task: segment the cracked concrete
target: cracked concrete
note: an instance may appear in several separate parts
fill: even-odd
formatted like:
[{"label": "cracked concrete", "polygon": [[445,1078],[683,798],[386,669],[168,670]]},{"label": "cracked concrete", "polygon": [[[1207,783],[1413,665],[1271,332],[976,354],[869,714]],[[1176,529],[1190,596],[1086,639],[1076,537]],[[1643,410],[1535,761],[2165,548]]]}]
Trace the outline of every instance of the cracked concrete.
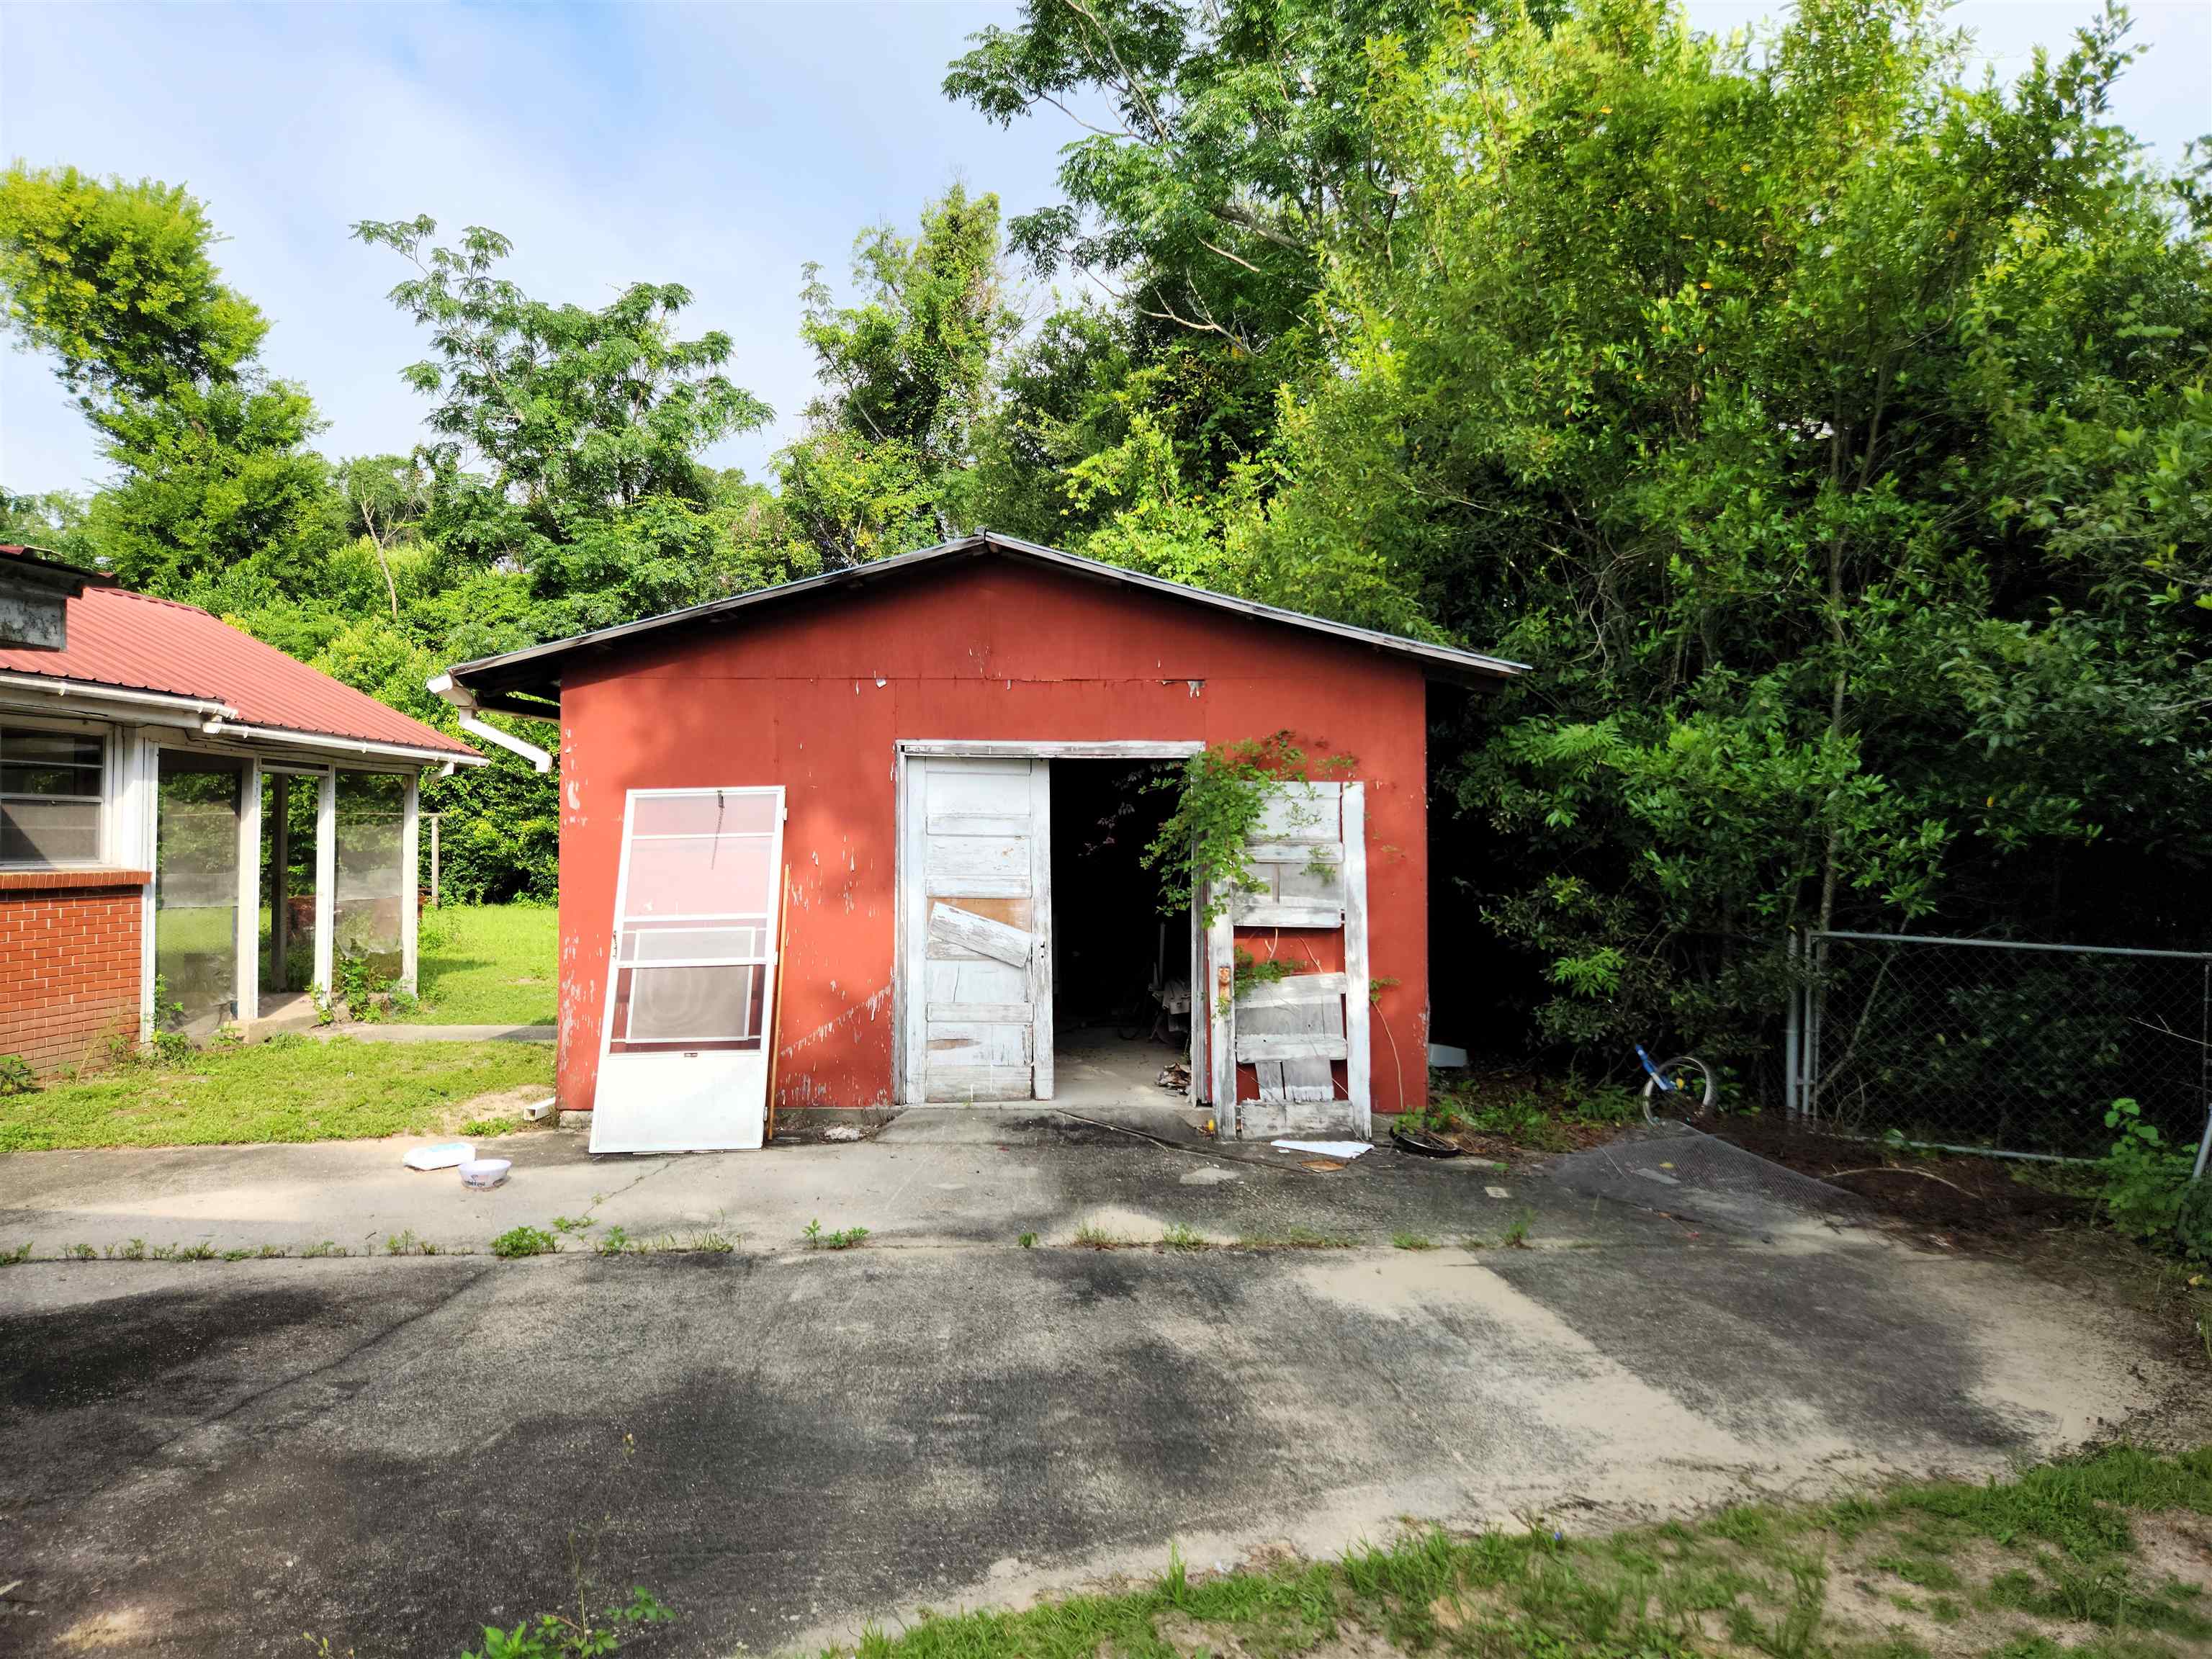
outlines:
[{"label": "cracked concrete", "polygon": [[[1005,1602],[1116,1571],[1158,1571],[1172,1540],[1192,1561],[1233,1559],[1265,1541],[1329,1553],[1416,1516],[1465,1527],[1540,1513],[1575,1528],[1910,1472],[1984,1475],[2155,1416],[2196,1382],[2129,1315],[1991,1262],[1923,1255],[1876,1234],[1818,1228],[1774,1243],[1552,1188],[1540,1176],[1442,1167],[1380,1150],[1332,1176],[1262,1158],[1204,1156],[1027,1112],[914,1122],[869,1146],[592,1166],[546,1135],[501,1193],[432,1200],[476,1231],[585,1212],[635,1232],[681,1229],[709,1206],[746,1237],[732,1254],[199,1262],[27,1262],[0,1276],[0,1649],[216,1656],[296,1650],[301,1630],[377,1655],[451,1655],[490,1619],[512,1623],[572,1593],[571,1553],[608,1586],[647,1585],[684,1617],[641,1652],[705,1655],[806,1644],[932,1606]],[[134,1194],[82,1166],[0,1164],[9,1213],[240,1228],[253,1161],[225,1153]],[[1127,1231],[1182,1225],[1218,1238],[1335,1231],[1370,1240],[1362,1249],[1073,1250],[1049,1243],[1102,1215]],[[1392,1232],[1482,1237],[1527,1211],[1534,1249],[1390,1250]],[[872,1234],[849,1253],[798,1248],[811,1214]],[[361,1228],[386,1218],[341,1179],[330,1200]]]}]

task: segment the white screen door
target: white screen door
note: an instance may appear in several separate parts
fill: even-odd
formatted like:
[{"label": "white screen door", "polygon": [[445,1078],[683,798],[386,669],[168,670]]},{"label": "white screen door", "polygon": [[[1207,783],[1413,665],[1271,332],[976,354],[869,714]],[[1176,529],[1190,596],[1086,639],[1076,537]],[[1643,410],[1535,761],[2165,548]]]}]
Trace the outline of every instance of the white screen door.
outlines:
[{"label": "white screen door", "polygon": [[627,799],[602,1044],[590,1150],[595,1153],[758,1148],[763,1143],[771,1036],[783,810],[781,787],[631,790]]},{"label": "white screen door", "polygon": [[900,881],[909,939],[905,1009],[906,1085],[910,1100],[938,1102],[1050,1099],[1053,1089],[1050,957],[1050,852],[1048,763],[1042,758],[928,757],[907,761],[906,835]]}]

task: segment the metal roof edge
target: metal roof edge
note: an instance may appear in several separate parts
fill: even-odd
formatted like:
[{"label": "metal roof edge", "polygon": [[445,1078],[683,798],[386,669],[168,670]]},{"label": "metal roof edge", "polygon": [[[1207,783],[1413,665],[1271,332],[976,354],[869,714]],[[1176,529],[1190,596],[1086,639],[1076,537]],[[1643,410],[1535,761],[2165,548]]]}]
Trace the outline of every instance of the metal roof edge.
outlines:
[{"label": "metal roof edge", "polygon": [[1185,585],[987,529],[909,552],[567,637],[454,665],[446,672],[465,686],[477,675],[507,683],[480,688],[494,696],[524,682],[507,679],[507,672],[552,662],[582,650],[607,647],[766,604],[867,581],[958,555],[997,550],[1062,568],[1078,574],[1131,586],[1172,598],[1406,655],[1462,682],[1509,678],[1530,671],[1528,664],[1372,629]]},{"label": "metal roof edge", "polygon": [[[155,690],[70,675],[34,673],[19,669],[0,670],[0,691],[16,688],[28,692],[33,681],[40,694],[52,693],[59,701],[53,707],[64,708],[72,696],[100,703],[172,712],[221,729],[212,735],[228,733],[260,735],[302,746],[320,746],[356,751],[376,750],[473,765],[487,764],[489,759],[476,749],[399,710],[392,709],[442,741],[439,745],[403,744],[393,739],[365,738],[350,733],[240,722],[237,708],[220,698]],[[131,716],[119,711],[114,718],[127,722]]]}]

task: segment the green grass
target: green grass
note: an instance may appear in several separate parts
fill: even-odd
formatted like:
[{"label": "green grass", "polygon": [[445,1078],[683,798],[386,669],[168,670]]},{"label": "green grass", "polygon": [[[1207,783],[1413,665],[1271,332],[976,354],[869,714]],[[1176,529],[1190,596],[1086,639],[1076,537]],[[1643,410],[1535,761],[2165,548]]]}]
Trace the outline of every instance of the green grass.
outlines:
[{"label": "green grass", "polygon": [[296,1142],[434,1131],[456,1103],[489,1091],[551,1085],[552,1051],[550,1044],[507,1042],[398,1044],[337,1038],[325,1042],[295,1040],[194,1053],[179,1065],[132,1064],[27,1095],[0,1097],[0,1152],[100,1147]]},{"label": "green grass", "polygon": [[557,980],[557,910],[549,906],[509,904],[443,907],[422,912],[418,946],[419,1007],[405,1017],[406,1023],[461,1024],[550,1024],[555,1022]]},{"label": "green grass", "polygon": [[[1523,1529],[1465,1535],[1428,1529],[1353,1550],[1336,1563],[1297,1563],[1194,1577],[1175,1554],[1160,1578],[1133,1589],[1052,1600],[1023,1610],[923,1614],[897,1633],[870,1629],[853,1648],[825,1650],[824,1659],[1276,1659],[1311,1653],[1483,1659],[2182,1659],[2203,1651],[2212,1630],[2196,1588],[2141,1571],[2127,1517],[2172,1508],[2212,1512],[2212,1447],[2168,1460],[2124,1448],[2044,1467],[2017,1480],[1974,1487],[1923,1483],[1836,1504],[1741,1507],[1698,1521],[1577,1539],[1533,1517]],[[1935,1532],[1996,1541],[1997,1559],[1971,1574],[1929,1559]],[[1917,1599],[1893,1583],[1870,1600],[1867,1585],[1902,1566],[1923,1569],[1905,1582],[1954,1582],[1962,1596],[1923,1614]],[[2063,1620],[2087,1638],[2053,1643],[2037,1621]],[[1923,1619],[1917,1631],[1894,1622],[1899,1613]]]}]

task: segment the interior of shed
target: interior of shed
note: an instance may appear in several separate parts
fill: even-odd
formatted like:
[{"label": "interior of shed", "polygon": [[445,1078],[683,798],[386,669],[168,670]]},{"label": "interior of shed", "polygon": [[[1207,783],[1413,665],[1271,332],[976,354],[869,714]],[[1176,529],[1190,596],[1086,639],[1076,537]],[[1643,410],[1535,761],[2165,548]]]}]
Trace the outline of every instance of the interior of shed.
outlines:
[{"label": "interior of shed", "polygon": [[1160,910],[1161,877],[1144,866],[1142,854],[1172,811],[1172,793],[1143,787],[1159,772],[1158,763],[1056,758],[1051,763],[1054,1101],[1073,1106],[1085,1097],[1117,1102],[1157,1097],[1163,1105],[1180,1103],[1189,1052],[1190,924],[1187,910],[1170,917]]}]

